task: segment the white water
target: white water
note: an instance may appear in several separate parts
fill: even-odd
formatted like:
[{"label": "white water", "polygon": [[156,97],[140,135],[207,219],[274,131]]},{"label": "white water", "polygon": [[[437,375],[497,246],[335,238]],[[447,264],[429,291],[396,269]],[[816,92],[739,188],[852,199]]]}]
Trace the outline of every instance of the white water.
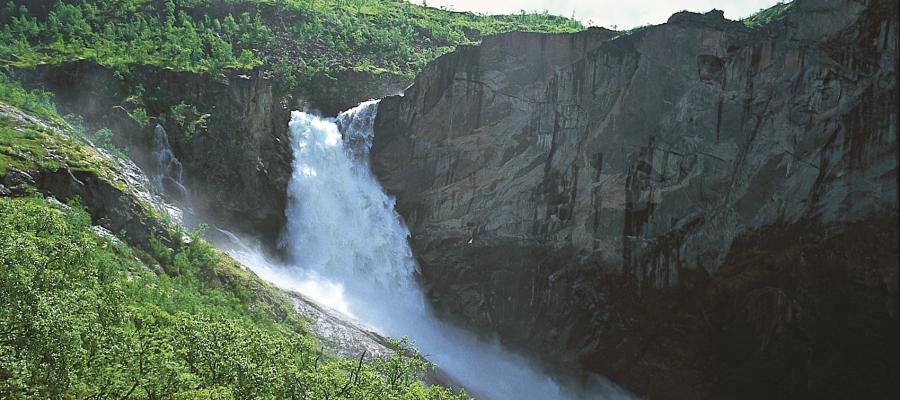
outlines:
[{"label": "white water", "polygon": [[368,152],[372,142],[372,127],[378,103],[372,100],[331,119],[321,118],[305,112],[293,112],[290,127],[294,155],[292,179],[288,187],[287,229],[283,239],[293,266],[285,267],[272,264],[255,252],[239,251],[236,256],[263,278],[285,289],[294,290],[372,326],[386,335],[397,338],[406,336],[412,339],[419,351],[472,393],[483,399],[629,398],[626,394],[604,379],[595,376],[577,389],[566,388],[532,367],[524,358],[504,350],[498,344],[485,342],[468,332],[445,323],[434,317],[413,276],[416,266],[407,241],[409,233],[394,210],[394,201],[385,194],[369,169]]},{"label": "white water", "polygon": [[180,203],[183,207],[187,207],[189,200],[187,190],[183,183],[183,167],[181,162],[177,158],[171,148],[168,140],[167,133],[161,124],[157,124],[154,130],[153,145],[152,151],[154,164],[153,166],[154,172],[150,177],[151,182],[159,192]]}]

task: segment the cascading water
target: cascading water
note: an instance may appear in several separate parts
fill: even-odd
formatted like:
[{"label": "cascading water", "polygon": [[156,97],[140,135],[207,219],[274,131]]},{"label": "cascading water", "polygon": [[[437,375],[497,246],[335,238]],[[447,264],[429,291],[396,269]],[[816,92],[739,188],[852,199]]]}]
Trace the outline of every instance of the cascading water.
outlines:
[{"label": "cascading water", "polygon": [[616,398],[628,398],[626,394],[601,378],[596,378],[589,394],[575,393],[535,369],[523,358],[503,350],[498,344],[485,342],[468,332],[443,322],[434,317],[413,275],[416,265],[407,241],[409,233],[394,210],[394,201],[386,195],[370,171],[367,158],[373,137],[373,124],[377,109],[377,101],[369,101],[330,120],[302,112],[293,112],[290,127],[294,155],[293,175],[288,187],[287,227],[283,240],[294,267],[279,267],[265,261],[257,254],[237,252],[236,256],[262,277],[286,289],[296,290],[317,301],[356,318],[393,337],[408,336],[418,349],[455,380],[480,397],[494,399]]},{"label": "cascading water", "polygon": [[187,190],[182,181],[183,175],[183,167],[181,163],[174,154],[169,143],[167,133],[162,125],[157,124],[154,130],[153,147],[154,174],[150,178],[151,182],[159,192],[172,199],[180,203],[184,207],[188,207],[189,198]]}]

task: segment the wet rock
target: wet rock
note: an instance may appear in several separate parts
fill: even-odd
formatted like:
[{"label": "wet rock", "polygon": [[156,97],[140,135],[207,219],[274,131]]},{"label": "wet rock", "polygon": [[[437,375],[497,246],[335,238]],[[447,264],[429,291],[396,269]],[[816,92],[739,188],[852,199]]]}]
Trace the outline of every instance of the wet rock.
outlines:
[{"label": "wet rock", "polygon": [[298,313],[306,317],[307,327],[316,337],[321,339],[321,343],[328,353],[347,358],[359,358],[364,352],[368,361],[373,357],[385,359],[392,355],[393,351],[387,339],[364,325],[356,322],[341,314],[318,304],[298,294],[292,294],[291,298]]}]

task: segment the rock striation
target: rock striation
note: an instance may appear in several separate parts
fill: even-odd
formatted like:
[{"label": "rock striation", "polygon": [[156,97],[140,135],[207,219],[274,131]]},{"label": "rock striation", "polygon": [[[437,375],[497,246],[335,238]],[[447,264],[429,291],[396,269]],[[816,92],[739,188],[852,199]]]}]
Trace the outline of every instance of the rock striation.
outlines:
[{"label": "rock striation", "polygon": [[639,394],[660,398],[834,397],[897,394],[897,79],[898,7],[895,1],[796,0],[781,19],[755,30],[725,19],[720,11],[675,14],[664,24],[621,33],[594,28],[574,34],[513,33],[486,38],[480,46],[463,47],[434,61],[401,96],[388,97],[379,104],[372,167],[411,230],[411,244],[420,264],[422,279],[436,308],[448,316],[561,363],[605,374]]}]

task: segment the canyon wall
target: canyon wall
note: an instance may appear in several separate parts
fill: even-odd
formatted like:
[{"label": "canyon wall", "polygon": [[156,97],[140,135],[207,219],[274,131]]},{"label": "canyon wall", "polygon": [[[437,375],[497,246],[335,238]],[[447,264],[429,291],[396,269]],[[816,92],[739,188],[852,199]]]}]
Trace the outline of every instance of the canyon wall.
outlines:
[{"label": "canyon wall", "polygon": [[601,373],[651,398],[855,396],[897,394],[897,103],[896,74],[898,25],[896,1],[797,0],[782,19],[754,30],[724,18],[721,12],[674,14],[666,24],[620,33],[594,28],[573,35],[514,33],[486,38],[480,46],[466,46],[433,62],[402,95],[383,99],[378,113],[371,165],[411,230],[411,243],[421,268],[421,277],[434,305],[442,314],[556,361]]}]

